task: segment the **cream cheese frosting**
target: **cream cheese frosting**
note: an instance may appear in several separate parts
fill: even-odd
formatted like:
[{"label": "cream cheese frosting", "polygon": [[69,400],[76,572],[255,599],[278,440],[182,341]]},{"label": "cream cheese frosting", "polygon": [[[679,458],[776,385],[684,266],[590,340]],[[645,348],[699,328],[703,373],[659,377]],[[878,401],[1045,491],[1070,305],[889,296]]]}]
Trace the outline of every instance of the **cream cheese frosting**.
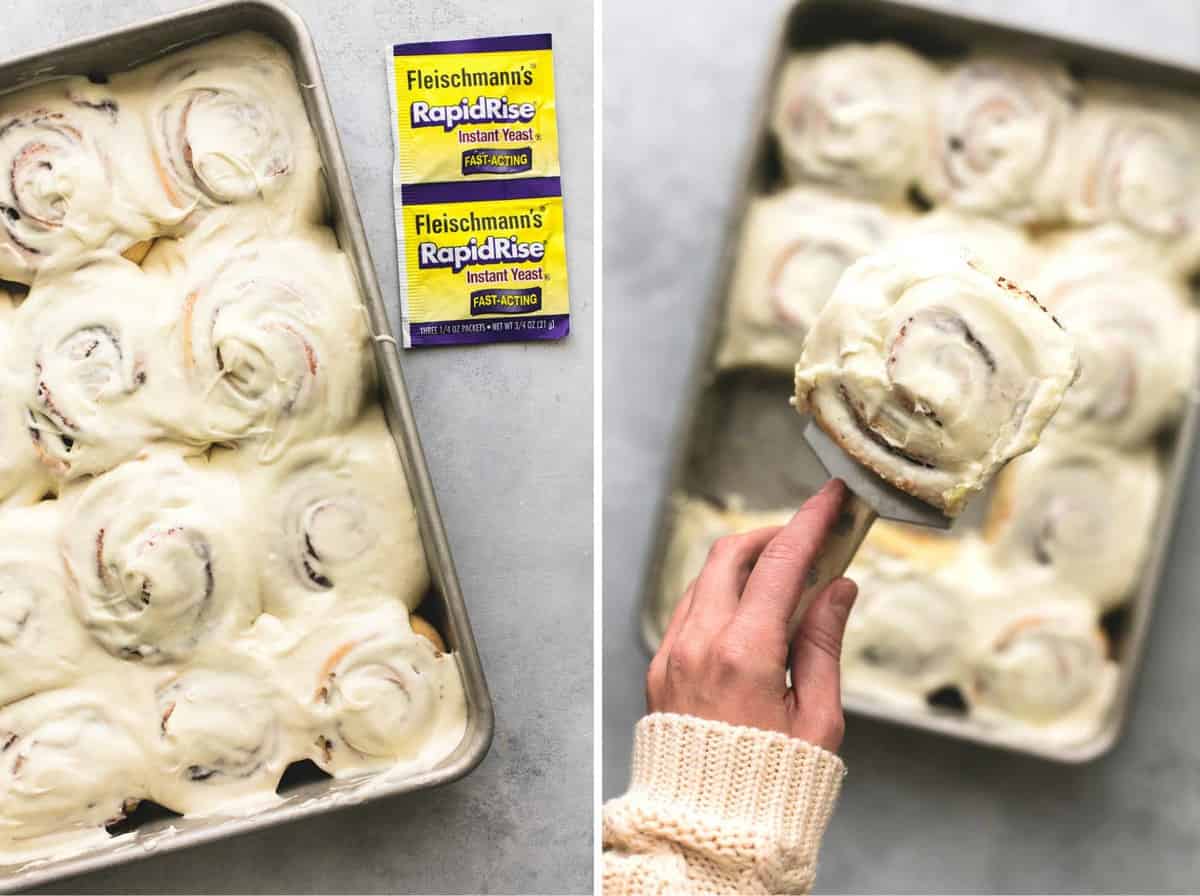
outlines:
[{"label": "cream cheese frosting", "polygon": [[971,211],[1017,222],[1056,217],[1056,193],[1052,172],[1063,149],[1064,136],[1080,91],[1063,66],[1055,62],[981,53],[949,69],[939,87],[931,136],[930,161],[921,186],[931,200]]},{"label": "cream cheese frosting", "polygon": [[1197,317],[1181,284],[1158,271],[1079,249],[1054,256],[1033,283],[1038,296],[1072,336],[1080,358],[1080,375],[1067,393],[1050,429],[1080,435],[1090,441],[1136,448],[1180,416],[1195,376],[1197,344]]},{"label": "cream cheese frosting", "polygon": [[405,470],[378,403],[366,312],[352,267],[321,218],[324,206],[320,156],[286,50],[260,35],[242,34],[191,47],[98,84],[71,78],[0,96],[0,162],[13,173],[0,184],[0,278],[32,284],[20,297],[0,294],[0,865],[64,856],[105,841],[105,829],[145,799],[186,815],[247,814],[280,801],[275,789],[289,764],[311,758],[336,776],[403,776],[431,769],[456,749],[466,732],[466,698],[458,659],[428,622],[410,616],[429,591],[430,575]]},{"label": "cream cheese frosting", "polygon": [[950,255],[937,242],[923,248],[914,244],[862,258],[847,270],[819,317],[796,368],[796,408],[809,412],[849,454],[891,483],[954,516],[1006,461],[1034,447],[1077,372],[1077,360],[1069,337],[1032,296],[1004,278],[993,277],[967,258]]},{"label": "cream cheese frosting", "polygon": [[780,75],[771,120],[785,166],[793,180],[818,181],[869,199],[900,201],[923,169],[928,151],[927,135],[931,125],[931,98],[937,70],[914,52],[897,44],[884,42],[875,44],[846,43],[824,51],[799,54],[786,62]]},{"label": "cream cheese frosting", "polygon": [[1121,452],[1055,432],[1035,451],[1017,460],[998,477],[995,495],[985,528],[997,565],[1005,568],[1015,586],[1044,588],[1059,585],[1076,591],[1105,610],[1127,598],[1141,574],[1162,489],[1162,473],[1154,451]]},{"label": "cream cheese frosting", "polygon": [[717,358],[718,367],[752,366],[791,372],[817,316],[845,269],[858,258],[879,248],[895,229],[896,214],[889,214],[869,203],[832,196],[813,189],[795,188],[752,202],[747,213],[743,238],[729,298],[727,320]]}]

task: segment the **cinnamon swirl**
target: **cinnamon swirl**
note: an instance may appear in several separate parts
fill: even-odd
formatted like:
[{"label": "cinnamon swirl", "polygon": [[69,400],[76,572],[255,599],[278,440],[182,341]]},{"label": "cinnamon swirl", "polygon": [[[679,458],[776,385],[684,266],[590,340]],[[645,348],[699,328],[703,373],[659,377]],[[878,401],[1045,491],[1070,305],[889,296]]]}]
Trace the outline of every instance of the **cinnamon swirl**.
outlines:
[{"label": "cinnamon swirl", "polygon": [[412,633],[404,607],[383,604],[368,613],[332,628],[338,635],[325,641],[337,645],[325,655],[316,676],[312,705],[325,724],[315,744],[313,760],[332,774],[343,776],[393,765],[399,774],[408,774],[431,767],[454,750],[465,732],[465,702],[455,657],[439,653],[428,639]]},{"label": "cinnamon swirl", "polygon": [[894,228],[893,218],[872,204],[833,197],[813,190],[794,188],[778,195],[754,200],[748,212],[731,292],[724,336],[717,358],[719,368],[752,366],[791,371],[815,320],[844,270],[856,259],[879,248]]},{"label": "cinnamon swirl", "polygon": [[195,470],[176,456],[165,452],[133,460],[94,480],[75,500],[64,528],[63,551],[71,579],[73,607],[95,641],[116,658],[155,664],[186,659],[198,645],[225,636],[248,623],[259,611],[259,600],[241,538],[245,528],[242,493],[235,478],[221,472]]},{"label": "cinnamon swirl", "polygon": [[[139,166],[138,138],[129,132],[128,113],[111,91],[96,87],[83,78],[61,78],[41,86],[0,96],[0,279],[29,284],[41,270],[76,263],[92,252],[103,249],[115,254],[154,234],[153,216],[124,172]],[[123,156],[127,167],[118,165]]]},{"label": "cinnamon swirl", "polygon": [[253,506],[259,507],[260,542],[265,549],[261,579],[266,607],[283,618],[306,613],[333,600],[345,602],[362,597],[396,599],[412,610],[420,603],[429,586],[429,576],[415,510],[394,444],[382,414],[374,408],[349,432],[308,443],[289,452],[279,463],[254,470],[250,485]]},{"label": "cinnamon swirl", "polygon": [[352,270],[330,232],[316,230],[303,238],[253,242],[244,235],[231,244],[223,240],[210,243],[193,256],[190,285],[182,295],[174,331],[175,368],[188,394],[163,421],[178,438],[199,445],[255,439],[261,460],[270,461],[298,440],[331,432],[355,419],[362,404],[372,364],[368,350],[366,318]]},{"label": "cinnamon swirl", "polygon": [[231,664],[227,653],[219,659],[189,668],[160,684],[155,696],[159,715],[158,742],[162,771],[152,787],[155,800],[181,813],[200,814],[228,809],[235,804],[274,802],[276,786],[290,760],[302,753],[305,739],[297,721],[298,712],[271,683],[270,670],[248,663]]},{"label": "cinnamon swirl", "polygon": [[865,257],[849,268],[817,320],[796,369],[796,408],[813,414],[817,421],[849,454],[890,483],[954,516],[1003,463],[1033,447],[1075,376],[1078,364],[1069,338],[1033,296],[1006,279],[993,277],[966,259],[949,256],[937,244],[924,251],[911,245]]},{"label": "cinnamon swirl", "polygon": [[985,529],[997,565],[1005,569],[1012,580],[1033,588],[1070,587],[1104,610],[1126,599],[1139,579],[1162,486],[1161,472],[1154,452],[1124,453],[1055,435],[1033,452],[1015,462],[999,476]]},{"label": "cinnamon swirl", "polygon": [[94,264],[37,284],[17,312],[14,328],[26,431],[38,457],[56,480],[69,480],[111,469],[163,435],[162,428],[153,421],[155,406],[171,407],[176,395],[164,366],[154,360],[165,339],[165,330],[153,320],[165,301],[164,286],[121,258]]},{"label": "cinnamon swirl", "polygon": [[0,857],[13,862],[25,855],[43,855],[53,846],[91,837],[102,840],[106,836],[102,826],[121,819],[129,806],[145,795],[143,747],[117,713],[83,691],[71,689],[46,692],[9,705],[0,712]]},{"label": "cinnamon swirl", "polygon": [[1174,95],[1101,83],[1088,84],[1085,103],[1072,128],[1070,162],[1062,167],[1059,179],[1068,220],[1083,225],[1114,224],[1163,247],[1180,269],[1191,270],[1200,262],[1200,125],[1196,124],[1199,110],[1194,102]]},{"label": "cinnamon swirl", "polygon": [[1114,665],[1107,659],[1108,643],[1085,603],[1069,599],[1049,599],[1034,607],[1014,609],[985,623],[972,650],[968,692],[974,710],[982,717],[1014,720],[1038,726],[1076,722],[1081,735],[1096,725],[1112,696]]},{"label": "cinnamon swirl", "polygon": [[185,224],[190,227],[211,208],[254,203],[262,207],[261,223],[275,232],[287,232],[319,221],[323,213],[320,157],[297,86],[297,78],[289,56],[280,45],[263,36],[248,32],[219,38],[170,55],[128,76],[131,84],[150,92],[145,107],[145,127],[151,138],[157,175],[164,195],[175,208],[188,215]]},{"label": "cinnamon swirl", "polygon": [[798,55],[784,65],[773,106],[772,129],[778,140],[784,165],[792,181],[816,181],[863,197],[885,201],[901,200],[918,176],[925,162],[931,111],[929,102],[936,76],[935,70],[919,56],[901,45],[889,43],[865,44],[847,43],[824,51]]},{"label": "cinnamon swirl", "polygon": [[966,211],[1024,222],[1056,218],[1057,214],[1053,169],[1064,142],[1064,134],[1079,98],[1079,89],[1060,64],[992,55],[978,55],[951,69],[942,81],[937,97],[929,165],[921,184],[924,191],[936,204],[946,203]]},{"label": "cinnamon swirl", "polygon": [[1180,416],[1193,378],[1197,328],[1196,314],[1182,288],[1171,278],[1102,256],[1077,252],[1054,257],[1036,282],[1037,294],[1073,338],[1080,358],[1080,375],[1067,393],[1050,428],[1079,435],[1092,441],[1136,448]]}]

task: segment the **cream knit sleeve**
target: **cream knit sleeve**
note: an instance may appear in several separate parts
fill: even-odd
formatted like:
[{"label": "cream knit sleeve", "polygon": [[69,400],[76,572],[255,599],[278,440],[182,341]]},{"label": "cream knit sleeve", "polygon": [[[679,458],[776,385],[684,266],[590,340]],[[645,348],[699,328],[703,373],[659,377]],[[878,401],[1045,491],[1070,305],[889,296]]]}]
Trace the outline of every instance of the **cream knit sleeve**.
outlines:
[{"label": "cream knit sleeve", "polygon": [[632,779],[629,792],[605,805],[603,823],[604,896],[652,894],[692,894],[807,893],[813,884],[820,841],[840,790],[846,767],[836,755],[808,743],[777,733],[672,714],[651,714],[636,726]]}]

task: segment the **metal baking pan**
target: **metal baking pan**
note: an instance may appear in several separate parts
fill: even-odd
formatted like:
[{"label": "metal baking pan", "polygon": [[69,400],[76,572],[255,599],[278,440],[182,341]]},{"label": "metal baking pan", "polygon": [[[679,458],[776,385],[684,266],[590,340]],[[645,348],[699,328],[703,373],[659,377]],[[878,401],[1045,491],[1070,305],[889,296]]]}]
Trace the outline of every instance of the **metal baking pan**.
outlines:
[{"label": "metal baking pan", "polygon": [[467,698],[467,729],[460,746],[434,769],[399,781],[375,782],[371,776],[338,780],[299,773],[286,775],[280,804],[247,817],[166,818],[148,821],[109,842],[66,859],[0,867],[0,891],[24,889],[63,877],[135,860],[151,853],[175,850],[381,798],[442,785],[467,775],[480,763],[490,746],[494,729],[493,709],[410,404],[385,309],[311,35],[300,16],[277,0],[222,0],[75,41],[0,64],[0,92],[60,74],[117,73],[184,45],[232,32],[254,30],[275,39],[290,52],[321,154],[330,202],[332,226],[356,273],[368,313],[372,334],[387,338],[372,339],[384,410],[408,479],[434,584],[422,607],[457,656]]},{"label": "metal baking pan", "polygon": [[[648,651],[655,652],[661,636],[654,610],[673,525],[672,495],[741,496],[750,510],[797,506],[823,482],[826,474],[801,437],[804,420],[788,406],[791,377],[755,370],[717,371],[715,361],[748,201],[784,182],[777,150],[769,129],[770,100],[782,62],[790,52],[846,41],[895,40],[935,59],[956,57],[978,43],[1021,48],[1024,53],[1060,59],[1079,72],[1142,84],[1169,87],[1200,96],[1200,72],[1121,52],[994,24],[980,19],[908,6],[895,0],[799,0],[786,15],[751,127],[753,135],[740,195],[727,226],[713,294],[703,320],[704,333],[675,434],[671,472],[659,505],[655,539],[638,610],[642,638]],[[1200,394],[1194,389],[1179,425],[1157,443],[1165,468],[1165,488],[1141,582],[1113,641],[1120,672],[1115,699],[1098,733],[1089,740],[1065,746],[1045,744],[983,724],[965,715],[933,709],[915,713],[856,695],[844,697],[847,711],[1070,764],[1092,760],[1112,748],[1123,729],[1156,595],[1159,587],[1200,418]],[[974,525],[987,501],[981,496],[954,527]]]}]

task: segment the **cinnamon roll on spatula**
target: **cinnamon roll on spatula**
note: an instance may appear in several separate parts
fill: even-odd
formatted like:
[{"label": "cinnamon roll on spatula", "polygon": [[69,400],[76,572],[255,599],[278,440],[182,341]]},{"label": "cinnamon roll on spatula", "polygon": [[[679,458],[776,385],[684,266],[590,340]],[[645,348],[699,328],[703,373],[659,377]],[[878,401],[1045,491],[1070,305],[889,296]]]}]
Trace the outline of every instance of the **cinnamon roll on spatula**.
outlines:
[{"label": "cinnamon roll on spatula", "polygon": [[944,527],[1005,463],[1034,446],[1077,373],[1078,364],[1070,338],[1030,293],[935,244],[926,252],[911,243],[900,250],[865,257],[848,269],[818,319],[796,369],[795,408],[813,415],[806,436],[829,472],[844,479],[855,497],[845,509],[847,520],[818,562],[816,580],[806,599],[833,577],[841,574],[876,516]]}]

